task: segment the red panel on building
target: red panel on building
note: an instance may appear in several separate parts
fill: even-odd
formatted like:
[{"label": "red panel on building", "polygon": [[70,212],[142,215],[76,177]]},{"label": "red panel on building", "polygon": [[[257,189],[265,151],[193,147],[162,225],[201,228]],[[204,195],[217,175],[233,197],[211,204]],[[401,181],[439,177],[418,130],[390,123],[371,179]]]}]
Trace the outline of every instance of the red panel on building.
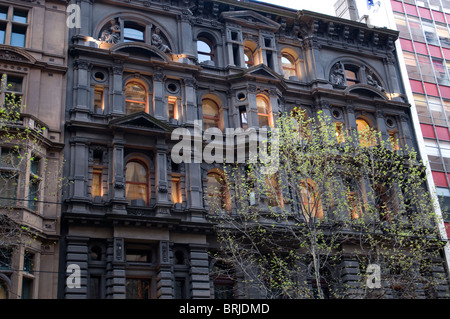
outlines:
[{"label": "red panel on building", "polygon": [[391,3],[393,11],[402,12],[404,12],[403,9],[402,3],[397,1],[393,1],[395,0],[391,1]]},{"label": "red panel on building", "polygon": [[450,58],[450,49],[442,48],[443,50],[444,55],[445,59],[449,60]]},{"label": "red panel on building", "polygon": [[424,137],[436,139],[435,133],[432,125],[427,124],[423,124],[421,123],[420,125],[422,133],[422,134]]},{"label": "red panel on building", "polygon": [[437,138],[440,140],[450,141],[450,136],[449,129],[446,127],[439,126],[435,126],[436,134],[437,134]]},{"label": "red panel on building", "polygon": [[450,99],[450,87],[446,86],[441,86],[440,84],[439,88],[441,95],[443,98]]},{"label": "red panel on building", "polygon": [[419,12],[421,17],[424,18],[432,20],[432,18],[430,10],[425,8],[419,7]]},{"label": "red panel on building", "polygon": [[414,52],[414,48],[411,40],[407,40],[407,39],[400,38],[400,43],[403,50],[411,51]]},{"label": "red panel on building", "polygon": [[442,58],[442,54],[440,49],[441,48],[436,46],[430,45],[428,45],[428,47],[429,51],[432,56]]},{"label": "red panel on building", "polygon": [[424,82],[424,83],[426,94],[434,96],[439,96],[439,92],[438,91],[437,85],[433,83]]},{"label": "red panel on building", "polygon": [[410,79],[409,81],[410,81],[411,88],[413,92],[418,93],[424,94],[425,93],[422,85],[422,82],[420,81]]},{"label": "red panel on building", "polygon": [[413,5],[408,4],[404,3],[405,11],[408,14],[418,16],[418,14],[415,6]]},{"label": "red panel on building", "polygon": [[428,52],[426,44],[421,42],[414,42],[415,51],[418,53],[426,55],[428,55]]},{"label": "red panel on building", "polygon": [[432,171],[433,180],[434,180],[436,186],[447,187],[449,187],[448,186],[445,174],[444,172],[440,172]]},{"label": "red panel on building", "polygon": [[448,239],[449,237],[450,239],[450,223],[446,222],[444,222],[444,223],[446,230]]}]

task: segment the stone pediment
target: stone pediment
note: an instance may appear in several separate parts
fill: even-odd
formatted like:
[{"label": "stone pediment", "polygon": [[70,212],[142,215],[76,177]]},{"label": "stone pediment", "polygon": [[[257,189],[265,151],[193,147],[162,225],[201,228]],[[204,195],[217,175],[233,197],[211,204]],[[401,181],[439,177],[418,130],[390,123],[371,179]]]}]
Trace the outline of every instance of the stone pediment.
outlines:
[{"label": "stone pediment", "polygon": [[157,132],[170,133],[172,132],[173,128],[167,124],[166,124],[150,115],[145,112],[138,112],[119,118],[110,121],[109,126],[112,128],[133,129],[138,130],[153,131]]},{"label": "stone pediment", "polygon": [[224,20],[232,22],[240,25],[245,26],[256,29],[262,29],[276,31],[280,28],[280,24],[277,23],[272,20],[252,11],[248,11],[244,10],[245,11],[230,11],[221,13],[221,15]]},{"label": "stone pediment", "polygon": [[244,76],[247,76],[269,80],[274,80],[279,81],[281,80],[281,76],[265,65],[263,64],[258,64],[260,65],[256,65],[249,68],[244,71]]},{"label": "stone pediment", "polygon": [[0,45],[0,60],[5,60],[15,62],[25,63],[29,63],[33,64],[36,63],[36,59],[30,54],[24,50],[20,48],[4,45]]},{"label": "stone pediment", "polygon": [[167,55],[167,54],[153,46],[144,43],[134,42],[124,42],[114,46],[109,50],[112,52],[123,53],[127,54],[132,57],[138,57],[146,59],[153,59],[160,60],[165,62],[169,62],[170,60]]}]

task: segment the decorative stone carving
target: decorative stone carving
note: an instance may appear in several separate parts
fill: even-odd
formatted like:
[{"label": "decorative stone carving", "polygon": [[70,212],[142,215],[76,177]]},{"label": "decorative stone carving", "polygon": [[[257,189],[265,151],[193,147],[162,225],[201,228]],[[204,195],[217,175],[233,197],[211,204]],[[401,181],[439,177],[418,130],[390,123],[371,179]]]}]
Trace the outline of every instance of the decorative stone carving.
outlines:
[{"label": "decorative stone carving", "polygon": [[152,34],[152,38],[151,42],[152,46],[165,53],[170,53],[172,52],[169,46],[163,43],[163,41],[160,35],[160,30],[157,26]]},{"label": "decorative stone carving", "polygon": [[380,86],[378,82],[374,77],[373,72],[371,72],[367,67],[366,70],[367,84],[368,84],[374,87],[378,90],[382,92],[386,91],[385,90],[381,85]]},{"label": "decorative stone carving", "polygon": [[120,25],[117,18],[110,20],[109,26],[106,26],[102,32],[99,40],[103,42],[111,44],[115,44],[119,43],[120,39]]},{"label": "decorative stone carving", "polygon": [[344,86],[345,84],[345,73],[343,64],[341,62],[337,62],[332,68],[331,70],[330,77],[330,81],[333,85],[340,86]]}]

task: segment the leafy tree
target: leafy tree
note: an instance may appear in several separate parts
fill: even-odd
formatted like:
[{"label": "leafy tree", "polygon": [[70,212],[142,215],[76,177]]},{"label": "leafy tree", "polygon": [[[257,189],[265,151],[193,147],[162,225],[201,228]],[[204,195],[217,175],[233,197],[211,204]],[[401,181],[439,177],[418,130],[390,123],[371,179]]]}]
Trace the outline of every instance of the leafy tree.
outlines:
[{"label": "leafy tree", "polygon": [[[15,249],[21,245],[30,245],[40,234],[40,230],[33,226],[33,214],[41,204],[44,196],[52,196],[62,181],[61,176],[61,167],[48,167],[47,161],[45,157],[45,146],[44,137],[46,128],[36,119],[31,117],[24,118],[23,114],[26,109],[22,102],[21,96],[17,96],[13,93],[7,93],[0,107],[0,145],[1,149],[0,160],[0,268],[17,268],[17,265],[11,265],[11,257]],[[2,77],[1,85],[2,91],[7,91],[6,77]]]},{"label": "leafy tree", "polygon": [[[315,118],[309,118],[300,108],[290,114],[280,116],[273,134],[278,133],[278,144],[272,139],[268,149],[279,154],[278,171],[271,175],[264,174],[274,162],[248,160],[247,164],[225,165],[223,183],[227,185],[233,208],[226,210],[230,205],[216,199],[218,195],[210,192],[205,198],[211,208],[211,221],[215,223],[220,248],[213,257],[235,270],[241,287],[240,296],[251,297],[250,291],[257,292],[256,296],[270,298],[408,298],[434,297],[448,288],[443,272],[435,271],[443,268],[442,249],[444,244],[438,231],[433,199],[426,188],[424,167],[414,151],[406,146],[398,149],[399,140],[383,139],[381,134],[370,128],[345,133],[339,123],[335,123],[320,111]],[[368,265],[377,265],[381,272],[380,281],[373,281],[373,273],[367,270]]]}]

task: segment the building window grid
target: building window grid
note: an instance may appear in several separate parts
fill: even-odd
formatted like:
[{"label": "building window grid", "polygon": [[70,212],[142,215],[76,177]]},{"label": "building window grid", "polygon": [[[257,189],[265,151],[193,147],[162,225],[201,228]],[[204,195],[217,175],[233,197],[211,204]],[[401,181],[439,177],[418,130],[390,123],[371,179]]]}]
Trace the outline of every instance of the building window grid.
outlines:
[{"label": "building window grid", "polygon": [[[415,41],[412,37],[412,35],[408,21],[408,15],[405,9],[403,1],[402,0],[403,11],[406,21],[406,25],[408,29],[413,45],[414,50],[414,54],[416,61],[416,65],[418,62],[418,55],[415,49]],[[438,147],[441,163],[445,173],[445,177],[448,185],[450,185],[450,181],[446,167],[444,162],[444,158],[442,155],[441,147],[438,138],[436,138],[436,143]],[[438,92],[439,98],[444,113],[445,115],[445,110],[443,106],[444,105],[441,94],[437,79],[434,65],[431,62],[436,85]],[[429,115],[431,112],[429,108],[429,102],[428,97],[426,91],[425,91],[424,95]],[[437,136],[434,119],[432,115],[430,116],[435,136]],[[418,72],[422,83],[424,83],[422,73],[420,67],[416,67]],[[442,49],[442,44],[440,43],[439,47],[441,54],[444,58],[444,60],[447,60]],[[445,116],[445,121],[448,129],[450,127],[447,116]],[[421,28],[423,31],[422,23],[421,19],[419,19]],[[449,75],[449,69],[446,70],[447,78]],[[435,21],[433,18],[433,25],[435,28]],[[428,42],[426,42],[427,48],[428,50]],[[445,19],[446,21],[446,16],[444,15]],[[417,5],[416,10],[418,11]],[[448,29],[448,22],[447,27]]]},{"label": "building window grid", "polygon": [[29,10],[25,9],[15,6],[9,5],[11,6],[0,6],[0,44],[3,44],[21,47],[26,47],[27,37],[29,22]]}]

